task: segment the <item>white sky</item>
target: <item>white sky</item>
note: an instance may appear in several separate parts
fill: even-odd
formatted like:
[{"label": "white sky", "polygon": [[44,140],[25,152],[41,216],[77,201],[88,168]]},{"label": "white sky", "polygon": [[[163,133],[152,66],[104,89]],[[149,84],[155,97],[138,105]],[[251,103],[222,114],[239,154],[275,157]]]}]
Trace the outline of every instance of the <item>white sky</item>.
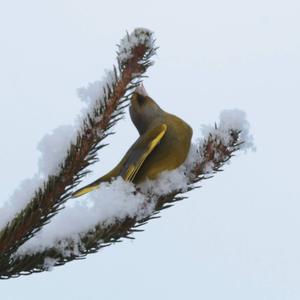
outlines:
[{"label": "white sky", "polygon": [[[115,61],[115,46],[127,30],[142,26],[154,31],[160,48],[145,83],[148,93],[166,110],[178,115],[189,122],[194,129],[194,138],[198,137],[201,125],[215,122],[222,109],[238,108],[247,112],[258,152],[236,157],[223,173],[211,180],[203,183],[203,188],[190,193],[189,198],[163,213],[161,219],[150,222],[143,233],[137,234],[135,241],[124,241],[84,260],[68,264],[51,272],[0,282],[1,299],[73,299],[178,299],[283,300],[300,299],[299,185],[298,181],[299,157],[299,82],[300,74],[299,1],[254,0],[250,1],[130,1],[36,1],[0,1],[0,102],[2,111],[0,121],[1,145],[1,202],[5,201],[23,179],[32,176],[37,170],[38,154],[35,146],[45,134],[60,125],[70,123],[80,111],[81,104],[76,95],[76,88],[101,78],[105,68],[110,68]],[[116,163],[138,135],[128,117],[116,127],[118,134],[110,138],[111,145],[99,153],[101,160],[88,182],[102,174]]]}]

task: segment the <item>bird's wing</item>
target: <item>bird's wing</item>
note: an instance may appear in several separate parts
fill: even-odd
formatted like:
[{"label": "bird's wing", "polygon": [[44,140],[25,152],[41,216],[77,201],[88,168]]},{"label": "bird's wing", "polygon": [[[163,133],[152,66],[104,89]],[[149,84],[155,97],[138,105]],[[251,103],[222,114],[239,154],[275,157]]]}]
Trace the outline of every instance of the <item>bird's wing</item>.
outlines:
[{"label": "bird's wing", "polygon": [[125,161],[122,169],[120,173],[124,180],[132,182],[145,160],[149,155],[155,148],[159,143],[165,134],[167,129],[167,124],[162,124],[148,131],[141,136],[134,144],[127,153],[126,161]]},{"label": "bird's wing", "polygon": [[167,125],[162,124],[148,131],[138,138],[136,142],[132,145],[123,158],[119,164],[111,171],[107,174],[98,179],[90,184],[76,191],[72,195],[72,197],[78,197],[99,188],[101,182],[108,181],[115,177],[120,176],[126,181],[133,181],[137,173],[145,160],[162,139],[167,129]]}]

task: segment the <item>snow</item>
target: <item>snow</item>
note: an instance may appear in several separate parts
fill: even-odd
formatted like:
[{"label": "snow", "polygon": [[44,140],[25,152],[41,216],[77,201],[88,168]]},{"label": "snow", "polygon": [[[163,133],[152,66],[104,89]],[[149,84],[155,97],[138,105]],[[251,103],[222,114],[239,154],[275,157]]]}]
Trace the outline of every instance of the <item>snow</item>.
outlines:
[{"label": "snow", "polygon": [[157,179],[152,181],[148,180],[140,186],[142,193],[137,192],[135,186],[131,183],[125,182],[120,176],[111,183],[103,183],[99,189],[91,192],[81,198],[72,200],[73,202],[52,219],[50,223],[45,226],[32,238],[19,248],[16,254],[21,256],[27,254],[36,253],[44,250],[57,244],[57,248],[60,251],[65,255],[75,254],[74,251],[65,250],[72,239],[74,245],[80,243],[80,235],[93,229],[96,225],[100,224],[105,227],[115,223],[118,220],[123,220],[127,217],[135,217],[139,220],[151,215],[153,213],[158,195],[163,195],[179,189],[186,190],[189,185],[188,179],[185,174],[186,170],[186,166],[184,165],[175,170],[163,172]]},{"label": "snow", "polygon": [[[199,151],[194,152],[194,158],[190,158],[196,161],[201,161],[204,159],[203,155],[204,145],[210,136],[217,144],[220,143],[232,150],[232,131],[240,132],[238,143],[242,142],[239,146],[239,150],[246,152],[250,150],[255,151],[256,149],[254,145],[253,137],[250,133],[250,125],[246,118],[246,113],[240,110],[236,109],[230,110],[224,110],[220,113],[219,122],[216,126],[202,126],[202,133],[203,137],[197,141],[196,147]],[[209,161],[205,164],[203,172],[206,174],[213,174],[215,165],[212,161]],[[223,154],[222,152],[216,150],[214,154],[214,160],[216,161],[224,159]]]},{"label": "snow", "polygon": [[104,86],[103,81],[95,81],[91,83],[90,83],[85,87],[81,87],[77,89],[77,93],[81,101],[85,103],[86,104],[91,105],[95,103],[95,102],[103,97],[103,90]]},{"label": "snow", "polygon": [[80,242],[80,234],[87,232],[99,224],[105,227],[127,217],[135,217],[139,220],[151,215],[154,209],[158,195],[163,195],[179,189],[185,191],[189,185],[189,181],[186,173],[190,163],[195,146],[193,146],[187,159],[185,164],[174,170],[164,172],[155,180],[148,180],[139,187],[142,193],[137,192],[135,187],[132,183],[126,182],[120,177],[116,178],[112,183],[103,183],[99,189],[95,190],[80,198],[71,200],[68,205],[45,226],[35,236],[20,247],[16,255],[21,255],[39,252],[51,247],[59,241],[64,241],[58,245],[58,250],[62,252],[66,255],[74,254],[74,251],[66,253],[65,249],[71,238],[75,246]]},{"label": "snow", "polygon": [[66,239],[68,239],[68,244],[71,238],[75,245],[80,242],[80,234],[81,234],[93,229],[98,223],[105,227],[127,217],[135,217],[139,220],[151,215],[156,204],[157,196],[167,194],[175,190],[179,190],[186,191],[190,183],[186,174],[191,162],[194,158],[195,145],[192,145],[190,153],[185,163],[175,170],[162,172],[156,180],[148,180],[139,186],[142,193],[137,192],[135,187],[132,183],[126,182],[120,177],[116,178],[112,183],[103,183],[99,189],[95,190],[80,198],[71,200],[68,206],[52,219],[50,223],[43,227],[35,236],[20,247],[16,255],[21,255],[39,252],[51,247],[59,241],[64,241],[58,245],[58,249],[66,255],[74,254],[74,251],[66,253],[65,250],[67,244]]},{"label": "snow", "polygon": [[210,135],[214,136],[221,141],[224,145],[229,146],[232,139],[231,134],[230,134],[232,130],[241,132],[240,136],[240,140],[244,142],[240,146],[240,150],[246,151],[251,150],[256,151],[254,144],[253,137],[250,133],[250,125],[247,120],[245,112],[237,109],[233,109],[231,110],[223,110],[220,114],[219,119],[220,119],[219,123],[216,128],[213,126],[202,125],[202,130],[203,138],[206,139]]},{"label": "snow", "polygon": [[232,110],[223,110],[220,115],[220,119],[219,128],[228,133],[229,130],[234,130],[241,131],[240,138],[240,140],[244,142],[243,143],[239,148],[245,152],[249,150],[255,151],[256,149],[254,145],[254,142],[253,137],[250,133],[250,125],[246,117],[247,117],[245,112],[238,109],[234,109]]},{"label": "snow", "polygon": [[132,49],[137,46],[141,44],[143,44],[150,49],[154,47],[154,43],[153,34],[150,30],[143,28],[137,28],[129,35],[124,37],[121,41],[119,46],[119,50],[118,57],[121,64],[126,62],[126,61],[132,57]]},{"label": "snow", "polygon": [[165,171],[160,174],[157,179],[153,180],[147,180],[142,183],[140,187],[143,193],[153,195],[165,195],[173,191],[178,190],[186,191],[186,190],[189,185],[189,180],[186,174],[186,167],[187,166],[183,165],[178,168],[174,170],[169,171]]},{"label": "snow", "polygon": [[36,175],[31,178],[23,180],[20,184],[18,188],[14,191],[10,198],[5,202],[4,202],[0,208],[0,230],[10,221],[12,220],[15,215],[23,209],[28,202],[28,199],[31,199],[34,195],[35,192],[38,188],[42,184],[43,180],[40,176]]},{"label": "snow", "polygon": [[87,112],[90,113],[96,105],[99,106],[104,104],[104,99],[105,95],[103,90],[107,88],[107,86],[112,90],[117,80],[117,79],[113,70],[106,70],[104,71],[105,75],[102,78],[102,80],[95,81],[90,83],[85,87],[81,87],[77,89],[77,92],[78,96],[82,102],[86,105],[86,110],[83,110],[82,113],[84,116]]},{"label": "snow", "polygon": [[92,229],[99,223],[103,226],[107,226],[114,223],[118,220],[122,220],[128,217],[135,217],[141,219],[150,214],[154,208],[154,203],[145,205],[146,197],[140,193],[137,193],[133,184],[126,182],[121,178],[118,178],[111,183],[103,183],[99,189],[89,193],[87,196],[71,200],[73,202],[52,219],[50,223],[45,226],[31,239],[18,249],[17,255],[22,255],[26,253],[33,253],[41,251],[50,247],[58,241],[68,238],[78,241],[80,234],[84,233]]},{"label": "snow", "polygon": [[32,178],[23,180],[7,201],[3,203],[0,209],[0,230],[18,213],[25,207],[32,198],[38,189],[47,178],[50,175],[56,175],[59,171],[59,167],[66,155],[71,142],[74,142],[76,137],[76,131],[74,126],[70,125],[64,125],[55,129],[50,133],[46,134],[38,144],[37,148],[40,152],[40,156],[38,162],[38,171]]},{"label": "snow", "polygon": [[45,135],[42,139],[38,144],[37,148],[41,154],[38,163],[39,170],[39,174],[46,178],[50,175],[57,175],[60,169],[60,165],[63,161],[66,156],[68,150],[71,143],[75,143],[77,134],[75,127],[71,125],[64,125],[55,129],[50,133]]},{"label": "snow", "polygon": [[44,266],[47,271],[51,271],[55,265],[57,261],[58,260],[48,257],[46,257],[44,261]]}]

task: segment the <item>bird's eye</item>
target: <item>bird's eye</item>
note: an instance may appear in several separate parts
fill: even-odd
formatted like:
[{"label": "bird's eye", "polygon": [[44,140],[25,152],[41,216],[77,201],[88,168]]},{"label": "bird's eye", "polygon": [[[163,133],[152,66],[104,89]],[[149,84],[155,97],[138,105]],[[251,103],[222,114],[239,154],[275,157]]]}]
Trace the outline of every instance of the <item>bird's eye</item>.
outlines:
[{"label": "bird's eye", "polygon": [[139,105],[143,105],[146,101],[146,99],[143,95],[137,94],[137,98],[136,98],[139,104]]}]

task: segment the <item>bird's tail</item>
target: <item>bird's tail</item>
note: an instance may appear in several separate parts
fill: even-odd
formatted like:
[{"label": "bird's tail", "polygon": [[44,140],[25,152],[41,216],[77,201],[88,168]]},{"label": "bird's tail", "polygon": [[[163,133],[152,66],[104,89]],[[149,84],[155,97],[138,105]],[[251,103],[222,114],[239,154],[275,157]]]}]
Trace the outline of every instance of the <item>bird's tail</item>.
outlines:
[{"label": "bird's tail", "polygon": [[83,195],[99,188],[100,187],[100,183],[94,184],[96,183],[92,183],[92,184],[86,186],[76,191],[72,194],[72,197],[75,198],[79,197]]}]

